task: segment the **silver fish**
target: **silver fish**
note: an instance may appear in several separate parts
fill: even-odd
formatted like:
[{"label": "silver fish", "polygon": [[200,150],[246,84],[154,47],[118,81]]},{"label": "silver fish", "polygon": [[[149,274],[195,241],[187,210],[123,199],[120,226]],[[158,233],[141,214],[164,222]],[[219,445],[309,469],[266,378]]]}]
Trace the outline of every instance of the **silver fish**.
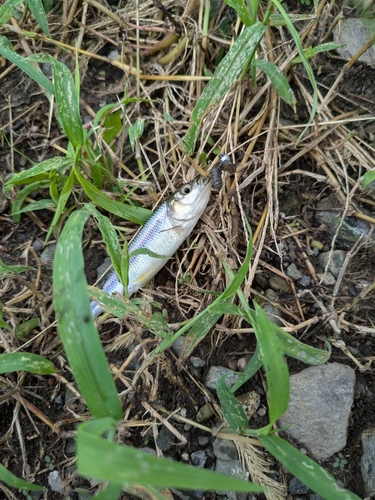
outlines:
[{"label": "silver fish", "polygon": [[[190,234],[208,204],[211,190],[211,179],[199,175],[192,181],[183,185],[167,200],[157,209],[130,244],[128,249],[129,253],[142,248],[161,255],[166,258],[156,258],[143,253],[131,257],[129,261],[128,286],[128,296],[132,295],[154,277],[158,272],[174,254]],[[109,293],[123,294],[123,287],[116,273],[112,271],[102,289]],[[94,319],[104,311],[96,302],[91,302],[91,309]]]}]

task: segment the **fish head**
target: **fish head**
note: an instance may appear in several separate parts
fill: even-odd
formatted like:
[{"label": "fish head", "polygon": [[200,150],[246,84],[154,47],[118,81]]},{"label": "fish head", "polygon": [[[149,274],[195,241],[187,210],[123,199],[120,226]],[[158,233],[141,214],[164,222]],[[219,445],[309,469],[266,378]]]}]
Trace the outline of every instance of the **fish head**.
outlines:
[{"label": "fish head", "polygon": [[171,214],[174,220],[179,221],[189,220],[198,218],[201,216],[207,205],[210,197],[211,187],[211,179],[199,174],[197,177],[190,182],[182,185],[172,196],[169,203]]}]

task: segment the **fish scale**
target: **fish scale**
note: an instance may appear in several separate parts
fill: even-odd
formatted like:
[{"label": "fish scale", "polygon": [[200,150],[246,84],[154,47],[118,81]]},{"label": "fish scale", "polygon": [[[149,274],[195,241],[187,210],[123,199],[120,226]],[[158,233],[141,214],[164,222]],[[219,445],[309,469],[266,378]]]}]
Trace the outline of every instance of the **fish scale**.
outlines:
[{"label": "fish scale", "polygon": [[[146,223],[131,243],[128,250],[130,254],[136,250],[143,248],[155,253],[165,256],[165,258],[158,258],[145,254],[138,254],[129,258],[128,289],[128,295],[130,296],[143,286],[160,270],[186,239],[190,234],[208,204],[211,188],[211,180],[203,176],[198,176],[192,182],[182,185],[179,190],[158,208]],[[123,294],[123,287],[115,271],[112,271],[102,288],[105,292]],[[91,302],[91,309],[94,319],[104,311],[100,305],[95,302]]]}]

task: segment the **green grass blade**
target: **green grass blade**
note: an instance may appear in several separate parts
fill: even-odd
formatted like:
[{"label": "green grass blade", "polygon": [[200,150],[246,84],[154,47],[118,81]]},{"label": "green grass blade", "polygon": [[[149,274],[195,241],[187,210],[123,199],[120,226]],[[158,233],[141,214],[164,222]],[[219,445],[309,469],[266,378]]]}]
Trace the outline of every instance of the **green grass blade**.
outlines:
[{"label": "green grass blade", "polygon": [[17,6],[21,4],[24,0],[7,0],[4,4],[0,6],[0,27],[8,21],[13,15]]},{"label": "green grass blade", "polygon": [[75,169],[75,173],[78,180],[87,195],[94,203],[107,211],[124,219],[139,224],[144,224],[149,219],[153,212],[142,207],[138,207],[126,204],[110,199],[97,188],[89,182],[79,173],[78,169]]},{"label": "green grass blade", "polygon": [[54,201],[50,199],[44,199],[33,202],[30,202],[29,204],[22,208],[16,211],[12,210],[12,216],[16,216],[23,213],[32,211],[43,210],[51,208],[56,208],[56,205]]},{"label": "green grass blade", "polygon": [[[29,184],[37,180],[49,180],[49,171],[59,171],[63,176],[66,170],[72,165],[72,161],[70,158],[60,157],[54,157],[54,158],[46,160],[28,169],[15,174],[11,178],[6,181],[5,185],[8,190],[16,185],[25,184]],[[41,179],[37,178],[40,176],[44,177]]]},{"label": "green grass blade", "polygon": [[80,474],[101,480],[133,485],[148,485],[156,487],[172,487],[180,489],[227,490],[235,491],[254,492],[264,491],[264,488],[246,481],[226,476],[204,469],[200,469],[187,465],[152,456],[128,446],[122,445],[103,439],[98,433],[99,427],[95,421],[79,424],[77,434],[77,467]]},{"label": "green grass blade", "polygon": [[0,54],[14,64],[23,71],[42,87],[54,96],[55,91],[53,86],[49,79],[43,74],[41,70],[37,69],[31,62],[28,58],[24,58],[20,56],[10,48],[6,42],[4,42],[4,37],[0,37]]},{"label": "green grass blade", "polygon": [[309,127],[313,120],[317,109],[318,97],[318,91],[316,82],[312,68],[305,56],[303,48],[300,40],[299,35],[290,19],[288,14],[285,10],[281,3],[277,0],[271,0],[272,2],[277,8],[282,15],[289,30],[294,40],[297,49],[307,73],[310,83],[313,89],[313,100],[311,112],[309,121],[307,125],[301,134],[297,142],[301,139],[304,134]]},{"label": "green grass blade", "polygon": [[0,354],[0,373],[4,373],[23,370],[32,373],[42,375],[54,373],[58,372],[51,362],[41,356],[25,352],[13,352],[15,353]]},{"label": "green grass blade", "polygon": [[9,325],[6,322],[3,317],[3,313],[1,308],[2,304],[0,302],[0,328],[6,329],[7,331],[12,332],[13,330],[13,328]]},{"label": "green grass blade", "polygon": [[324,469],[318,464],[295,448],[286,441],[279,437],[274,435],[269,435],[265,436],[257,436],[268,451],[285,467],[308,487],[319,495],[328,500],[361,500],[358,496],[351,492],[340,487],[335,479]]},{"label": "green grass blade", "polygon": [[45,241],[46,244],[49,239],[65,208],[72,191],[74,184],[74,170],[71,170],[70,174],[66,180],[62,189],[59,197],[58,202],[54,216],[49,228]]},{"label": "green grass blade", "polygon": [[121,248],[119,243],[117,234],[109,218],[103,215],[91,204],[85,204],[85,208],[97,219],[98,225],[100,231],[109,254],[111,259],[112,264],[117,275],[120,276],[121,274],[121,263],[122,255]]},{"label": "green grass blade", "polygon": [[[255,313],[251,319],[253,321],[252,325],[255,331],[266,376],[268,392],[269,413],[270,423],[267,430],[270,430],[272,426],[287,409],[289,401],[290,388],[288,368],[284,358],[283,350],[274,330],[273,325],[258,304],[254,303],[255,309]],[[265,433],[267,428],[264,428]]]},{"label": "green grass blade", "polygon": [[36,328],[40,326],[40,322],[39,318],[32,318],[30,319],[25,321],[17,326],[16,325],[15,331],[16,338],[24,341],[29,333],[35,328]]},{"label": "green grass blade", "polygon": [[223,412],[224,416],[231,428],[237,433],[242,434],[247,429],[248,425],[248,420],[246,415],[240,403],[233,394],[229,388],[226,383],[226,378],[231,374],[223,374],[219,379],[217,383],[216,388],[217,394],[220,401],[220,405]]},{"label": "green grass blade", "polygon": [[332,351],[318,349],[303,343],[294,338],[293,336],[286,332],[281,328],[274,324],[273,326],[284,353],[307,364],[316,365],[322,364],[328,361]]},{"label": "green grass blade", "polygon": [[199,127],[202,120],[205,115],[213,106],[218,104],[235,82],[238,76],[244,69],[252,58],[259,43],[267,28],[262,23],[258,22],[245,29],[232,46],[230,50],[222,60],[217,68],[213,77],[204,89],[194,108],[191,118],[191,125],[184,139],[188,153],[192,154],[197,136]]},{"label": "green grass blade", "polygon": [[[304,52],[304,56],[308,59],[312,58],[313,57],[319,53],[323,53],[328,51],[335,50],[345,45],[346,44],[337,44],[332,42],[328,42],[314,47],[311,46],[307,48]],[[301,57],[297,57],[291,61],[290,66],[291,67],[297,64],[302,62],[302,61]]]},{"label": "green grass blade", "polygon": [[21,210],[21,207],[24,202],[26,197],[31,193],[39,189],[47,187],[49,184],[48,180],[41,181],[35,182],[28,185],[17,193],[17,197],[15,201],[12,205],[11,213],[15,222],[20,223],[20,215],[19,210]]},{"label": "green grass blade", "polygon": [[260,69],[267,75],[271,82],[277,93],[285,102],[291,106],[295,106],[296,100],[292,89],[291,88],[287,79],[277,66],[270,62],[259,59],[253,62],[254,66]]},{"label": "green grass blade", "polygon": [[118,420],[122,418],[122,410],[117,395],[117,390],[111,375],[109,368],[91,312],[83,261],[82,246],[82,233],[84,224],[89,215],[87,211],[79,211],[72,214],[64,228],[57,246],[53,269],[53,289],[54,303],[58,318],[58,328],[70,365],[79,388],[91,413],[96,417],[110,416]]},{"label": "green grass blade", "polygon": [[115,500],[119,499],[122,493],[123,489],[123,485],[113,482],[109,482],[108,484],[93,497],[91,498],[94,500]]},{"label": "green grass blade", "polygon": [[256,349],[245,369],[239,376],[238,380],[236,382],[231,388],[231,392],[233,393],[237,390],[257,372],[261,368],[263,364],[259,348],[259,344],[257,344]]},{"label": "green grass blade", "polygon": [[9,486],[19,489],[24,489],[34,491],[44,491],[45,489],[44,487],[28,482],[15,476],[10,472],[0,463],[0,480]]},{"label": "green grass blade", "polygon": [[237,13],[243,23],[246,27],[250,26],[252,24],[252,20],[250,16],[249,12],[246,7],[244,0],[224,0],[226,4],[236,10]]},{"label": "green grass blade", "polygon": [[32,270],[37,270],[33,267],[28,266],[8,265],[4,264],[4,263],[0,258],[0,278],[6,275],[7,274],[13,273],[20,274],[27,271]]},{"label": "green grass blade", "polygon": [[51,37],[51,35],[49,31],[48,23],[46,13],[43,4],[41,0],[28,0],[28,4],[32,13],[43,32],[47,34],[47,36]]}]

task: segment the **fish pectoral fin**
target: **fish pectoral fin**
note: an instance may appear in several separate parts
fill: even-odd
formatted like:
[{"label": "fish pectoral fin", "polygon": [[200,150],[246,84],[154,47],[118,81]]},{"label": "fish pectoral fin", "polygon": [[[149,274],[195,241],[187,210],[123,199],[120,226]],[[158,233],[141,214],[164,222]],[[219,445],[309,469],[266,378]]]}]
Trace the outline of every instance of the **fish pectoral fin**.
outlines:
[{"label": "fish pectoral fin", "polygon": [[171,231],[173,231],[177,234],[179,235],[180,234],[184,231],[184,227],[181,225],[177,225],[175,226],[171,226],[171,227],[160,231],[160,233]]}]

